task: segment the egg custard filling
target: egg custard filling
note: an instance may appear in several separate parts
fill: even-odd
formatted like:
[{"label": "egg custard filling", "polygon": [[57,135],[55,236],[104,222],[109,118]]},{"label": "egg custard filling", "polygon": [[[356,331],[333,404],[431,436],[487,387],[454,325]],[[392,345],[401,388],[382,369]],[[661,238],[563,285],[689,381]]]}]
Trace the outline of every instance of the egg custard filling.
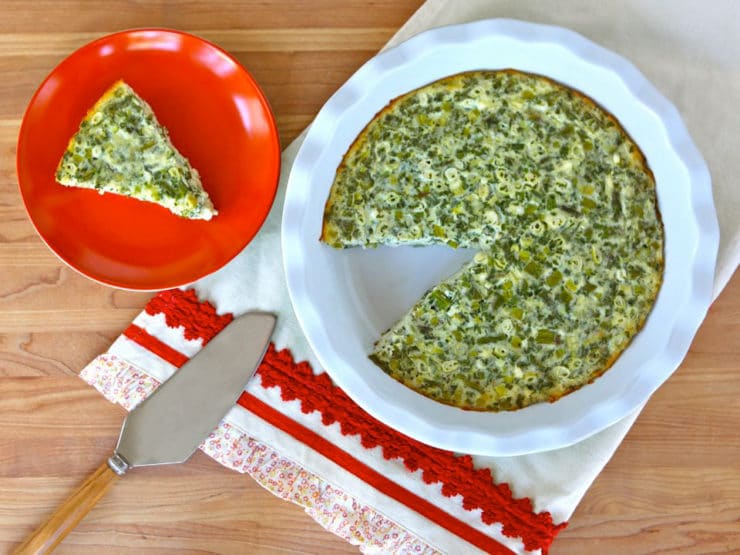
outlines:
[{"label": "egg custard filling", "polygon": [[664,237],[653,176],[640,150],[614,118],[581,93],[540,76],[510,70],[469,72],[442,79],[393,100],[362,131],[339,165],[325,208],[321,241],[335,248],[438,244],[478,250],[477,254],[456,273],[431,289],[376,343],[370,358],[393,378],[431,399],[466,409],[489,411],[513,410],[544,401],[553,401],[595,379],[609,368],[646,321],[662,282]]},{"label": "egg custard filling", "polygon": [[60,160],[56,173],[56,180],[63,185],[93,189],[101,193],[112,193],[159,204],[177,215],[185,218],[210,220],[217,212],[203,187],[198,173],[171,143],[167,130],[158,122],[150,106],[132,88],[122,81],[118,81],[105,93],[88,112]]}]

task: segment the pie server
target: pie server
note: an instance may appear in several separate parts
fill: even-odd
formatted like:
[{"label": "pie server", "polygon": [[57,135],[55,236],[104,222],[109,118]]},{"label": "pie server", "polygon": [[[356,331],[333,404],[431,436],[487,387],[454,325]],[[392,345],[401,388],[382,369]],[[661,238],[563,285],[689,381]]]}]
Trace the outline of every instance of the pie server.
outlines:
[{"label": "pie server", "polygon": [[50,553],[93,507],[115,481],[130,469],[141,466],[181,463],[187,460],[203,440],[218,424],[227,412],[235,403],[262,360],[276,321],[275,315],[253,312],[237,318],[215,337],[192,359],[128,414],[123,424],[118,442],[113,455],[105,462],[36,530],[15,550],[15,554]]}]

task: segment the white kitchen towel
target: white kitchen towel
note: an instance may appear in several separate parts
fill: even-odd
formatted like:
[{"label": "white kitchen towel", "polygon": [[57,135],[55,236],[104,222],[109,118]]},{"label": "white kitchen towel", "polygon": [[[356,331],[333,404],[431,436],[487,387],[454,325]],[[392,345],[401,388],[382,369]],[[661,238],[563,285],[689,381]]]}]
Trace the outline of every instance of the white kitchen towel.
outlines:
[{"label": "white kitchen towel", "polygon": [[[508,484],[498,481],[489,468],[475,464],[474,458],[430,447],[405,436],[373,419],[332,383],[326,373],[315,373],[308,363],[295,363],[288,349],[278,351],[271,344],[258,371],[235,406],[199,448],[225,466],[249,474],[272,493],[300,505],[323,526],[370,553],[464,553],[481,551],[500,554],[546,551],[563,524],[544,508],[535,509],[530,499],[514,495]],[[110,348],[84,368],[80,376],[111,400],[130,410],[177,370],[232,319],[232,314],[219,314],[212,304],[200,301],[192,289],[164,291],[155,296]]]},{"label": "white kitchen towel", "polygon": [[[286,366],[281,379],[262,369],[248,389],[248,398],[232,411],[203,449],[228,466],[250,474],[275,493],[300,504],[323,525],[369,552],[395,552],[544,551],[627,433],[637,412],[579,444],[554,451],[508,458],[458,457],[446,461],[458,474],[435,476],[446,454],[387,433],[383,439],[367,439],[372,422],[356,434],[351,430],[353,417],[365,421],[364,412],[350,404],[333,414],[325,399],[344,397],[326,382],[293,313],[284,279],[280,247],[280,227],[286,181],[303,135],[283,152],[281,181],[275,204],[259,236],[228,266],[192,286],[198,298],[171,292],[159,296],[110,349],[83,371],[83,377],[112,399],[130,408],[173,372],[181,360],[194,355],[209,333],[191,331],[186,317],[168,322],[165,315],[184,303],[213,317],[256,309],[278,313],[278,326],[266,367]],[[586,0],[565,0],[558,2],[428,0],[391,41],[390,46],[430,27],[493,17],[505,17],[565,26],[630,59],[678,108],[710,168],[722,235],[715,280],[716,297],[740,262],[740,200],[734,178],[740,170],[739,113],[734,108],[740,100],[740,46],[734,35],[739,6],[730,0],[704,3],[669,1],[594,2]],[[466,487],[488,478],[503,510],[465,494]],[[290,372],[303,376],[304,390],[291,392]],[[406,446],[403,454],[386,452],[395,441]],[[295,360],[308,362],[311,366],[293,364],[282,349],[289,349]],[[442,513],[422,504],[431,500]],[[324,392],[314,399],[313,389]]]},{"label": "white kitchen towel", "polygon": [[[721,242],[717,262],[714,296],[718,295],[740,263],[740,188],[736,181],[740,171],[740,112],[734,108],[740,101],[740,42],[736,38],[734,22],[740,21],[740,5],[732,0],[698,3],[690,1],[654,1],[595,2],[588,0],[563,0],[556,3],[518,0],[428,0],[385,46],[391,47],[424,30],[438,26],[494,17],[504,17],[565,26],[631,60],[662,93],[676,105],[697,145],[709,164],[721,231]],[[231,312],[240,313],[250,309],[278,310],[292,317],[282,319],[275,337],[278,347],[289,346],[297,360],[308,360],[315,369],[320,367],[294,317],[282,271],[279,236],[285,188],[291,165],[304,138],[305,132],[285,150],[280,187],[275,205],[258,239],[225,269],[196,283],[196,289],[200,296]],[[612,455],[638,414],[633,414],[610,428],[579,444],[563,450],[505,459],[476,458],[477,462],[491,467],[497,477],[512,484],[517,494],[534,499],[536,506],[547,506],[559,520],[567,520],[589,486]]]}]

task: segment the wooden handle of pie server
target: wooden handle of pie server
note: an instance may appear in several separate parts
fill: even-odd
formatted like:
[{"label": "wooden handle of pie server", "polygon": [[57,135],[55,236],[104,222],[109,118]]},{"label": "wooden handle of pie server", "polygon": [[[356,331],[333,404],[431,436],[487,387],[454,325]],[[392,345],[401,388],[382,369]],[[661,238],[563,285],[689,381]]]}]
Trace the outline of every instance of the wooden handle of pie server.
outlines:
[{"label": "wooden handle of pie server", "polygon": [[13,551],[14,555],[23,555],[49,553],[66,537],[105,494],[119,476],[114,472],[106,461],[41,525],[20,545]]}]

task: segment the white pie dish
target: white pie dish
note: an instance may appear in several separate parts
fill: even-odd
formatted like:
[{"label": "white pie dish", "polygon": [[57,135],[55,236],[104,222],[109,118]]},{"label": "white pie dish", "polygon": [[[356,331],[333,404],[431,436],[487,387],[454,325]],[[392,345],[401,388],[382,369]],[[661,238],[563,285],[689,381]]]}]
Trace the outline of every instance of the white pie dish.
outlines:
[{"label": "white pie dish", "polygon": [[[500,19],[432,29],[367,61],[327,102],[314,121],[291,169],[283,214],[282,245],[287,282],[296,315],[319,361],[335,382],[366,411],[384,423],[420,441],[453,451],[494,456],[510,456],[565,447],[606,428],[642,405],[681,363],[710,303],[719,234],[708,168],[691,140],[678,112],[628,61],[570,31],[549,26]],[[466,411],[434,402],[393,380],[367,358],[379,336],[408,311],[427,289],[458,269],[472,253],[441,247],[383,247],[372,250],[336,250],[319,243],[324,205],[338,164],[358,133],[392,98],[445,76],[469,70],[513,68],[550,77],[585,93],[615,116],[641,148],[656,178],[659,205],[665,227],[665,271],[663,285],[646,324],[610,370],[594,382],[553,403],[542,403],[512,412],[488,413]]]}]

